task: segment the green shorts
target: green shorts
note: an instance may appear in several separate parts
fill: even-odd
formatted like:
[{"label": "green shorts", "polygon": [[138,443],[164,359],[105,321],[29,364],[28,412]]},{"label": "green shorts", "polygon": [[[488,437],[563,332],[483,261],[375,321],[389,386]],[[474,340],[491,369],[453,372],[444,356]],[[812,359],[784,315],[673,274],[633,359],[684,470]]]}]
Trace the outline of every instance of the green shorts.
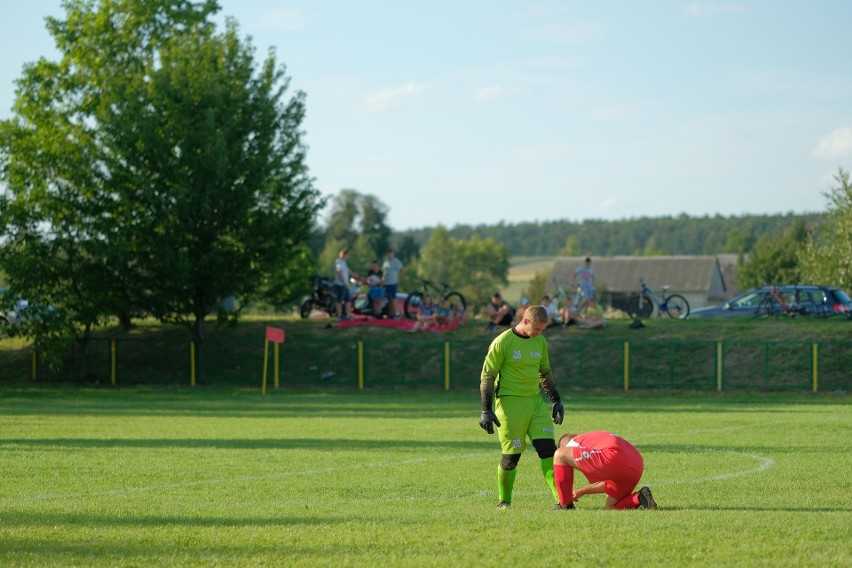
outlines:
[{"label": "green shorts", "polygon": [[554,439],[554,425],[552,419],[550,406],[541,395],[531,397],[515,396],[504,396],[496,398],[495,413],[501,424],[497,430],[503,454],[521,454],[525,448],[527,436],[529,440],[544,439]]}]

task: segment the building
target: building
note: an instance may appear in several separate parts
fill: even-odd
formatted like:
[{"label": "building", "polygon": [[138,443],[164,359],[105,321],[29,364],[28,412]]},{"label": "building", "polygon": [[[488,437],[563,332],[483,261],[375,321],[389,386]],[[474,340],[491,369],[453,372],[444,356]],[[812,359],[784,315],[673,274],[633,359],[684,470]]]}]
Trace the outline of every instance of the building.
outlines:
[{"label": "building", "polygon": [[[624,309],[627,300],[640,292],[640,279],[651,289],[661,291],[663,286],[668,286],[668,294],[679,294],[686,298],[692,309],[724,303],[729,296],[720,264],[716,256],[615,256],[611,257],[592,257],[592,265],[595,269],[597,293],[604,303],[618,309]],[[576,269],[583,265],[584,257],[561,257],[554,263],[548,288],[552,294],[557,282],[570,294],[574,293],[571,287]]]}]

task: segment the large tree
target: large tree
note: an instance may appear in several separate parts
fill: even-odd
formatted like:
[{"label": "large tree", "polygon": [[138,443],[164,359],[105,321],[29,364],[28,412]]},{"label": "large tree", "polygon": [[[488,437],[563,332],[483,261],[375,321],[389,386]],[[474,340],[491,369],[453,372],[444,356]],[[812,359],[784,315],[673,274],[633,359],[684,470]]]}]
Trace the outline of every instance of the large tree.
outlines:
[{"label": "large tree", "polygon": [[848,172],[840,168],[834,178],[836,185],[825,194],[829,204],[825,221],[817,226],[800,256],[802,270],[809,282],[840,287],[847,291],[852,291],[852,186]]},{"label": "large tree", "polygon": [[[66,19],[48,19],[48,27],[63,58],[57,62],[42,60],[26,66],[18,87],[14,118],[0,125],[0,171],[8,187],[0,204],[0,228],[4,238],[1,258],[11,289],[22,296],[32,290],[25,274],[33,263],[64,263],[66,279],[80,290],[79,300],[54,293],[43,295],[66,318],[85,311],[80,308],[96,301],[98,308],[76,323],[87,327],[108,315],[126,315],[135,304],[165,320],[186,324],[196,342],[204,342],[206,315],[216,311],[223,297],[246,299],[264,297],[279,304],[301,291],[286,280],[310,270],[306,241],[321,200],[308,174],[300,127],[306,111],[303,92],[286,99],[289,80],[272,52],[257,66],[250,41],[242,40],[232,19],[220,32],[210,20],[219,8],[215,1],[161,0],[65,0]],[[38,290],[51,290],[52,284],[46,280]]]},{"label": "large tree", "polygon": [[781,237],[764,237],[759,240],[749,261],[737,267],[737,277],[739,285],[742,289],[770,284],[792,284],[805,283],[802,279],[803,273],[799,262],[801,249],[805,246],[808,235],[804,221],[797,221],[785,231]]}]

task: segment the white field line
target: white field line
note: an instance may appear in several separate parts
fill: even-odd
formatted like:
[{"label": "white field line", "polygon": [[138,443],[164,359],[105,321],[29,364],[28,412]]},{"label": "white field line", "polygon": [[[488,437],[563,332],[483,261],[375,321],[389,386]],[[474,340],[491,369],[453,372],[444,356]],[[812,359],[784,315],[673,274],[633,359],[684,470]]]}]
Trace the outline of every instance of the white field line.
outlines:
[{"label": "white field line", "polygon": [[333,473],[349,470],[359,470],[365,467],[372,468],[384,468],[432,462],[450,461],[479,458],[489,455],[494,456],[493,452],[481,452],[458,456],[446,456],[431,458],[414,458],[393,462],[377,462],[366,464],[360,463],[349,466],[318,468],[306,470],[275,472],[262,475],[233,477],[149,485],[96,491],[46,494],[0,499],[0,504],[11,504],[28,501],[77,499],[89,497],[111,496],[213,485],[256,481],[301,476],[310,476]]},{"label": "white field line", "polygon": [[[459,456],[446,456],[431,458],[412,458],[395,462],[387,461],[339,467],[318,468],[298,471],[274,472],[262,475],[233,477],[119,488],[99,491],[47,494],[0,499],[0,503],[11,504],[28,501],[49,500],[63,500],[120,495],[171,490],[203,486],[228,484],[303,476],[310,476],[364,468],[385,468],[434,462],[474,459],[497,455],[492,452],[480,452]],[[671,485],[694,484],[727,479],[761,473],[774,466],[774,460],[760,455],[721,449],[697,447],[687,447],[688,451],[724,454],[743,457],[756,461],[757,466],[707,477],[680,479],[655,479],[653,483],[654,487]],[[494,491],[479,491],[477,495],[490,495]]]},{"label": "white field line", "polygon": [[736,456],[742,456],[756,461],[758,464],[754,467],[737,471],[711,476],[687,479],[654,481],[654,486],[690,484],[721,480],[761,473],[774,466],[774,460],[760,455],[730,450],[695,447],[687,447],[688,451],[725,454]]}]

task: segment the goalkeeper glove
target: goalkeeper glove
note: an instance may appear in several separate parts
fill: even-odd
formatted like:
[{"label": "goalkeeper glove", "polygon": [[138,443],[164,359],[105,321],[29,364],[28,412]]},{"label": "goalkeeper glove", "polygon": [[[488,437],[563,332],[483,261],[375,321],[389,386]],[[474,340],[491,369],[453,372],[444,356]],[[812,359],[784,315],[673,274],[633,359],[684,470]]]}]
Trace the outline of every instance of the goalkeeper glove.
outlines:
[{"label": "goalkeeper glove", "polygon": [[561,425],[563,421],[564,415],[564,407],[561,401],[555,401],[552,406],[552,418],[555,425]]},{"label": "goalkeeper glove", "polygon": [[489,434],[493,434],[495,424],[498,428],[501,424],[492,410],[483,410],[480,419],[479,424],[481,428],[485,430]]}]

